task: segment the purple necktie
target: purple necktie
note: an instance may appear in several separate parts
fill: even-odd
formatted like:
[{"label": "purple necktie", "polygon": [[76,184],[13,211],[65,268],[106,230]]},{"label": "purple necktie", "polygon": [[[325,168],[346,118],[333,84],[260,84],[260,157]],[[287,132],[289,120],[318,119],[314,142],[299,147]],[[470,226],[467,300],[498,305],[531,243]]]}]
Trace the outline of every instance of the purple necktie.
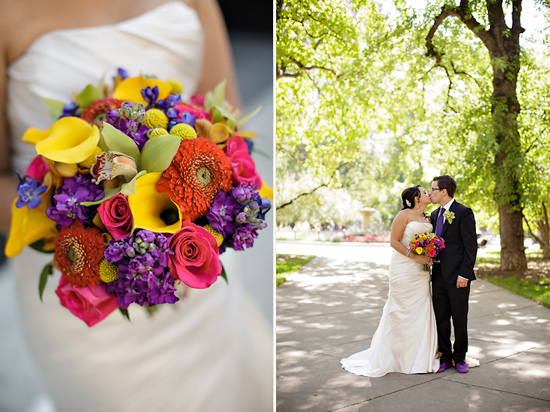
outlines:
[{"label": "purple necktie", "polygon": [[444,218],[445,208],[442,208],[440,213],[438,217],[436,230],[435,235],[438,237],[440,237],[444,223]]}]

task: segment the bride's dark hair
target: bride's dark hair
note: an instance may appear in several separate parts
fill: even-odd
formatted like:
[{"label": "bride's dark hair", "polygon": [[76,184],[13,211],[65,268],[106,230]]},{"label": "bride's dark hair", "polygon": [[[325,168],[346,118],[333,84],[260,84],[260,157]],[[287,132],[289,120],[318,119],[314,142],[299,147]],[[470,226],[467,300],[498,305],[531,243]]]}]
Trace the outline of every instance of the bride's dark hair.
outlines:
[{"label": "bride's dark hair", "polygon": [[413,209],[415,206],[415,199],[416,197],[420,198],[421,194],[420,189],[418,189],[422,186],[418,185],[413,187],[407,188],[402,192],[401,196],[402,202],[402,206],[403,206],[401,210],[408,209]]}]

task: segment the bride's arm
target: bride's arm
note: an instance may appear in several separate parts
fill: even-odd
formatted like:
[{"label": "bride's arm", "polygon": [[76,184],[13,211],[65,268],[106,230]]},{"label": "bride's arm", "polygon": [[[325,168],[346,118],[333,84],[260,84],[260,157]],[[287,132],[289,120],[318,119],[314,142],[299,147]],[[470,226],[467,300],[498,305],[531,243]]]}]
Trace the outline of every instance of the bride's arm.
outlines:
[{"label": "bride's arm", "polygon": [[11,217],[11,205],[16,195],[16,191],[18,183],[17,179],[11,171],[9,158],[10,156],[10,149],[5,112],[6,108],[6,53],[2,51],[0,62],[0,194],[0,232],[4,233],[8,233]]},{"label": "bride's arm", "polygon": [[414,251],[411,251],[404,245],[400,241],[403,236],[408,220],[406,213],[400,211],[396,216],[392,224],[391,231],[390,239],[390,243],[391,247],[395,249],[399,253],[410,258],[418,263],[425,264],[431,264],[432,260],[429,257],[417,255]]},{"label": "bride's arm", "polygon": [[236,108],[241,108],[241,103],[235,76],[234,68],[229,39],[223,17],[217,3],[213,0],[195,0],[193,6],[197,12],[203,29],[205,44],[202,68],[202,75],[198,86],[197,93],[200,94],[213,90],[216,85],[226,78],[226,101]]}]

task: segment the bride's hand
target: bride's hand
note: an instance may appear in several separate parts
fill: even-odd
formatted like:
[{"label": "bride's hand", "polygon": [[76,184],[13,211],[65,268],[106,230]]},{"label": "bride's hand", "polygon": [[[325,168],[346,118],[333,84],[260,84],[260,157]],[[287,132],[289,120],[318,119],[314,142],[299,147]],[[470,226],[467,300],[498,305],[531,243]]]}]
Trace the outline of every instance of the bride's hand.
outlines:
[{"label": "bride's hand", "polygon": [[413,257],[413,261],[414,260],[418,263],[425,265],[432,266],[433,264],[433,259],[429,257],[421,255],[417,255]]}]

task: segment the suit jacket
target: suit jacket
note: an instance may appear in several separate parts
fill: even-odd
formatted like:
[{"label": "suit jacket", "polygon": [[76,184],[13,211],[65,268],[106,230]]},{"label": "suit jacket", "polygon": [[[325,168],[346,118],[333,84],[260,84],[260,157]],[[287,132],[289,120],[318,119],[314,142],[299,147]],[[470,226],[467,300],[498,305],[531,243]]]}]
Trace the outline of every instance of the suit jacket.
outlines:
[{"label": "suit jacket", "polygon": [[[436,259],[440,261],[440,266],[442,275],[445,281],[449,283],[454,283],[459,275],[470,280],[475,280],[474,267],[478,248],[475,218],[473,212],[470,208],[458,203],[455,199],[449,210],[455,214],[454,219],[451,224],[445,218],[441,235],[445,244],[445,248],[440,251]],[[441,206],[431,213],[431,221],[435,231],[437,227],[437,221]]]}]

